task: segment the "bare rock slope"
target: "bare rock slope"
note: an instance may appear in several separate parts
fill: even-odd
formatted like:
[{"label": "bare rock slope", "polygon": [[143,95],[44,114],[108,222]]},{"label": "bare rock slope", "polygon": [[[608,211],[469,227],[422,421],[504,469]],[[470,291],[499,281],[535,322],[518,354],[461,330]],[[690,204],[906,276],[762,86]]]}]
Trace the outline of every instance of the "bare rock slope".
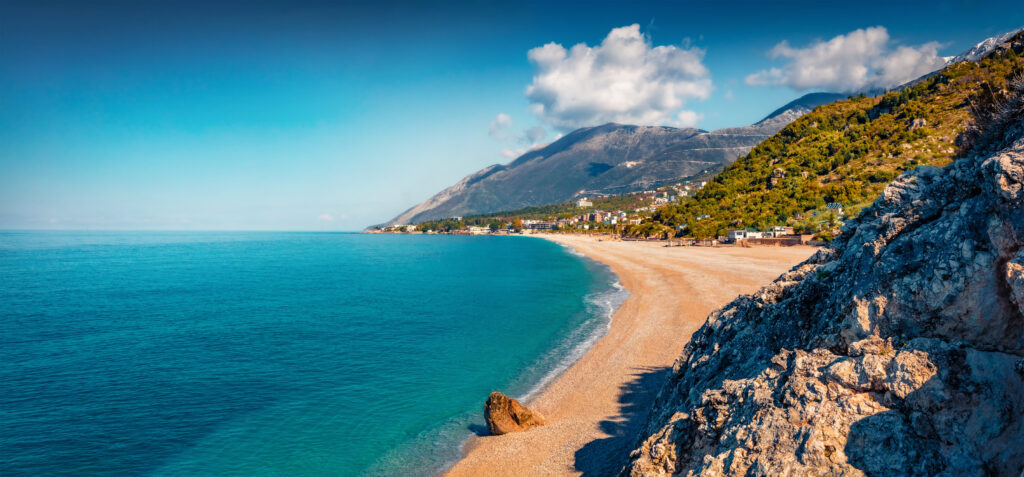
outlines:
[{"label": "bare rock slope", "polygon": [[920,167],[896,179],[860,218],[848,224],[841,239],[752,296],[744,296],[712,314],[686,347],[654,407],[647,428],[623,473],[631,476],[698,475],[1020,475],[1024,466],[1024,136],[1024,123],[1017,122],[990,152],[976,152],[944,168]]}]

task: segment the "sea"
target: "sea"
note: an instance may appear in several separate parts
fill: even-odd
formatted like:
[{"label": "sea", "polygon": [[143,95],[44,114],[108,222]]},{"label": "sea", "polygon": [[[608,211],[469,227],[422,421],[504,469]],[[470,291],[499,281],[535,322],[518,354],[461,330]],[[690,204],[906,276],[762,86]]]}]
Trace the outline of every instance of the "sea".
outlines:
[{"label": "sea", "polygon": [[436,475],[457,460],[468,437],[487,433],[482,416],[483,402],[492,390],[527,399],[575,360],[608,329],[613,312],[627,295],[608,268],[557,244],[531,237],[255,232],[30,232],[0,232],[0,475],[182,476],[201,475],[287,476]]}]

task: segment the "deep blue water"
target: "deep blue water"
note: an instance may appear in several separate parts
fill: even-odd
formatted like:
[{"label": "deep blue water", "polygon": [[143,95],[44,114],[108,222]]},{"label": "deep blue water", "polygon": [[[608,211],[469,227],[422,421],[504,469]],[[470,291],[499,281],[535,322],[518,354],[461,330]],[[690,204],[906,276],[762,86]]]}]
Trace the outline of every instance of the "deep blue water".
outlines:
[{"label": "deep blue water", "polygon": [[0,475],[421,475],[435,473],[459,455],[459,445],[482,424],[482,402],[493,389],[522,397],[576,356],[588,341],[603,332],[622,294],[605,268],[544,240],[516,237],[407,236],[315,233],[3,232],[0,241]]}]

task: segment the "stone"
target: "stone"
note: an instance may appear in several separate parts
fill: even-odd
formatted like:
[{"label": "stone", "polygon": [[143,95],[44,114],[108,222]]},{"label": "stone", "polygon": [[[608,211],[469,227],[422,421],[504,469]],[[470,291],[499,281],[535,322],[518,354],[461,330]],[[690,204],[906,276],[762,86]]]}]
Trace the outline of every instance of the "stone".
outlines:
[{"label": "stone", "polygon": [[547,421],[538,413],[530,410],[516,400],[498,392],[492,392],[484,406],[484,415],[489,431],[494,435],[500,435],[515,432],[522,432],[538,426],[546,425]]},{"label": "stone", "polygon": [[944,168],[920,167],[902,174],[857,218],[848,222],[837,240],[766,287],[716,310],[691,338],[660,393],[622,475],[632,476],[708,475],[727,476],[764,475],[1022,475],[1024,431],[1024,124],[1019,124],[999,147],[980,149]]},{"label": "stone", "polygon": [[768,186],[770,188],[777,186],[780,181],[786,176],[786,171],[781,168],[774,168],[772,172],[769,177],[769,181]]}]

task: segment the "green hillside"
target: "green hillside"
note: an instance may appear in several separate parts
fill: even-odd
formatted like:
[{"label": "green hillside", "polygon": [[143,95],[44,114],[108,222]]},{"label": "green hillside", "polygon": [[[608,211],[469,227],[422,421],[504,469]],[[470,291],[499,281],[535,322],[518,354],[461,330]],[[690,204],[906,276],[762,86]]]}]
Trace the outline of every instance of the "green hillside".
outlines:
[{"label": "green hillside", "polygon": [[639,194],[623,194],[604,197],[597,197],[591,198],[592,206],[582,208],[577,206],[575,201],[549,205],[528,207],[512,211],[499,212],[467,216],[460,219],[451,218],[447,219],[426,221],[418,224],[418,229],[424,231],[431,230],[445,232],[455,231],[467,226],[488,226],[495,230],[504,228],[506,223],[520,223],[524,220],[554,220],[599,210],[611,211],[620,209],[631,210],[649,205],[652,201],[650,197]]},{"label": "green hillside", "polygon": [[1009,81],[1024,73],[1024,62],[1021,58],[1024,34],[1019,34],[1010,42],[1015,46],[997,52],[978,62],[963,62],[954,64],[913,86],[878,97],[858,96],[819,107],[788,126],[727,168],[690,199],[659,209],[651,220],[675,228],[686,223],[686,234],[702,238],[725,234],[728,228],[745,227],[764,228],[784,224],[814,231],[817,221],[823,221],[826,203],[837,202],[845,207],[848,215],[852,215],[877,197],[885,185],[902,172],[920,165],[944,166],[959,152],[955,140],[967,129],[973,110],[981,104],[996,101],[1008,88]]}]

